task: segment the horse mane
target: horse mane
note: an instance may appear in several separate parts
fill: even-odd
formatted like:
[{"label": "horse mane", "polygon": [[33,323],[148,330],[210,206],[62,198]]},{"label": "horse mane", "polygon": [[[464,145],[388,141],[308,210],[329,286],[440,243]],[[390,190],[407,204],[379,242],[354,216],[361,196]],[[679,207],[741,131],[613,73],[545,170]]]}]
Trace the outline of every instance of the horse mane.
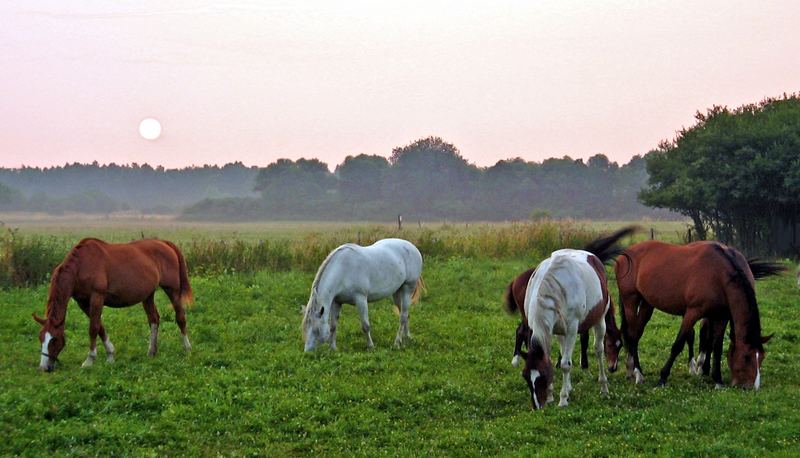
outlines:
[{"label": "horse mane", "polygon": [[637,231],[639,227],[634,225],[620,229],[608,236],[599,238],[587,244],[582,250],[592,253],[600,259],[601,263],[606,264],[617,256],[623,253],[624,249],[616,244],[618,240]]},{"label": "horse mane", "polygon": [[347,249],[354,249],[357,245],[350,243],[341,245],[328,254],[328,256],[324,259],[319,268],[312,283],[312,292],[316,294],[317,292],[319,283],[324,272],[331,261],[340,251]]},{"label": "horse mane", "polygon": [[[561,268],[566,263],[570,261],[569,256],[557,256],[552,258],[550,264],[543,274],[537,293],[537,297],[543,296],[547,297],[557,295],[563,298],[567,296],[562,284],[555,278],[555,272]],[[552,347],[552,336],[550,332],[545,332],[532,336],[532,340],[536,340],[543,345],[546,351],[550,351]],[[563,319],[559,310],[558,310],[553,303],[552,310],[557,319]],[[552,303],[552,299],[548,298],[548,302]],[[534,298],[537,302],[538,307],[538,300]],[[531,319],[531,315],[527,318]]]},{"label": "horse mane", "polygon": [[100,241],[99,239],[87,238],[78,242],[69,252],[63,261],[54,270],[52,274],[45,314],[45,319],[50,320],[51,324],[54,328],[59,328],[63,327],[66,315],[67,304],[71,298],[78,269],[80,262],[79,252],[90,242]]},{"label": "horse mane", "polygon": [[306,329],[306,325],[311,308],[311,300],[317,295],[319,283],[327,267],[336,254],[346,249],[352,249],[358,245],[348,243],[340,246],[330,252],[321,264],[312,283],[312,287],[311,296],[307,305],[304,311],[304,316],[301,324],[301,328],[303,331],[305,338]]},{"label": "horse mane", "polygon": [[[749,346],[759,349],[763,348],[761,336],[760,316],[755,291],[746,274],[745,268],[749,270],[749,266],[741,262],[738,251],[730,247],[726,247],[718,243],[711,244],[720,254],[722,254],[733,268],[734,272],[731,276],[731,281],[736,282],[745,294],[748,306],[750,316],[747,321],[746,334],[743,339]],[[731,313],[732,321],[735,314]]]}]

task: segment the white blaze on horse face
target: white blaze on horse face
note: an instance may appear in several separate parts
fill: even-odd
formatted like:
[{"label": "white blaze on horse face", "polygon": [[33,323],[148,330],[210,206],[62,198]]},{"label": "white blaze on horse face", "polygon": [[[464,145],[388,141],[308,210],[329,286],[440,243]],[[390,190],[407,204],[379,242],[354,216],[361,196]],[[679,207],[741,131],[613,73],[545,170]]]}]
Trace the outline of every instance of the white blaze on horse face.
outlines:
[{"label": "white blaze on horse face", "polygon": [[754,389],[757,390],[760,388],[760,368],[759,361],[760,353],[756,351],[756,361],[757,373],[756,378],[754,384]]},{"label": "white blaze on horse face", "polygon": [[44,355],[48,354],[48,347],[49,343],[52,339],[52,336],[48,331],[45,335],[42,345],[41,352],[40,369],[47,370],[49,362],[49,357]]},{"label": "white blaze on horse face", "polygon": [[535,387],[535,383],[538,378],[540,374],[538,370],[532,370],[530,374],[531,377],[532,395],[535,405],[536,409],[541,409],[540,404],[537,397]]}]

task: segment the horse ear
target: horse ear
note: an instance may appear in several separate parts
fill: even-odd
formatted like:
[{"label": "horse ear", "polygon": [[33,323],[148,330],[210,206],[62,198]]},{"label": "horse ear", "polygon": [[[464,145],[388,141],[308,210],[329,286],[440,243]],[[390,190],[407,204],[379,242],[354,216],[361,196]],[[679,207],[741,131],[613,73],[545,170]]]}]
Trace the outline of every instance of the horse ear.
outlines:
[{"label": "horse ear", "polygon": [[46,319],[39,317],[35,312],[31,314],[34,320],[43,325],[45,324],[46,320]]},{"label": "horse ear", "polygon": [[774,335],[774,333],[771,334],[765,337],[762,336],[761,340],[762,344],[762,345],[767,343]]}]

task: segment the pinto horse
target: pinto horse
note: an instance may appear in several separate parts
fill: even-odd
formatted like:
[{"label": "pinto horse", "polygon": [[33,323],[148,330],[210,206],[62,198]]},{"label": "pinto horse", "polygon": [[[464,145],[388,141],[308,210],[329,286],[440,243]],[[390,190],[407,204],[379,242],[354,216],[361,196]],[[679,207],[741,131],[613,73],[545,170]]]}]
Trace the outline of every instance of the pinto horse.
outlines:
[{"label": "pinto horse", "polygon": [[557,336],[562,353],[559,365],[564,375],[559,405],[566,406],[572,388],[570,376],[572,363],[571,359],[578,331],[592,327],[595,334],[595,353],[598,359],[601,394],[608,395],[608,388],[603,359],[603,351],[606,328],[605,317],[611,307],[604,264],[622,251],[616,244],[619,239],[635,231],[635,227],[628,227],[588,244],[584,250],[564,249],[553,252],[550,257],[540,263],[528,282],[524,303],[524,310],[519,309],[530,330],[529,350],[524,355],[526,360],[522,375],[528,386],[531,398],[532,408],[537,409],[552,400],[553,370],[550,355],[552,336]]},{"label": "pinto horse", "polygon": [[107,243],[99,239],[89,238],[82,240],[69,251],[64,260],[53,270],[44,319],[34,313],[33,318],[42,325],[40,333],[41,351],[40,370],[52,371],[59,354],[65,346],[64,326],[68,302],[73,297],[90,321],[89,330],[90,341],[89,354],[81,367],[91,366],[96,358],[96,339],[99,335],[105,347],[108,361],[114,362],[114,348],[101,321],[103,305],[116,308],[130,306],[141,302],[148,317],[151,331],[149,350],[149,355],[154,356],[157,350],[157,337],[160,317],[154,301],[154,293],[160,286],[169,297],[176,314],[176,321],[181,331],[184,348],[188,351],[191,347],[187,336],[184,306],[192,300],[192,290],[189,282],[186,262],[180,250],[171,242],[159,240],[140,240],[129,243],[117,244]]},{"label": "pinto horse", "polygon": [[[682,350],[687,337],[694,336],[693,325],[702,318],[708,318],[707,336],[701,328],[701,345],[712,341],[714,364],[711,376],[718,385],[722,384],[720,362],[725,326],[731,321],[731,343],[727,360],[732,374],[732,385],[760,388],[760,370],[765,354],[763,345],[772,336],[762,337],[759,313],[754,286],[755,279],[777,274],[786,269],[778,264],[747,259],[735,249],[717,242],[703,241],[679,246],[656,241],[646,241],[628,247],[617,260],[615,270],[619,288],[623,339],[628,352],[627,365],[628,375],[639,383],[644,381],[639,359],[638,343],[654,308],[684,318],[668,359],[661,371],[659,385],[665,384],[675,360]],[[703,360],[706,353],[701,349]]]},{"label": "pinto horse", "polygon": [[[535,271],[535,267],[519,275],[509,284],[504,295],[504,309],[511,314],[518,310],[521,316],[521,321],[516,330],[516,339],[512,361],[514,367],[518,366],[523,353],[522,348],[523,343],[530,341],[531,331],[527,323],[524,308],[519,305],[524,303],[528,284]],[[612,301],[609,311],[605,315],[606,331],[604,341],[605,354],[609,372],[616,372],[618,363],[618,356],[622,346],[622,338],[614,316],[614,306]],[[582,369],[588,369],[588,356],[587,352],[589,336],[589,326],[583,324],[579,327],[580,343],[580,365]]]},{"label": "pinto horse", "polygon": [[345,244],[332,251],[322,263],[314,279],[309,300],[306,306],[302,326],[305,343],[305,351],[311,351],[319,344],[330,340],[330,348],[335,350],[337,324],[342,304],[349,303],[357,306],[368,348],[374,347],[370,332],[370,325],[368,317],[368,302],[382,299],[391,296],[400,313],[400,325],[393,345],[398,348],[405,338],[412,338],[408,326],[408,317],[410,305],[418,300],[424,285],[421,275],[422,267],[422,257],[418,249],[406,240],[390,238],[377,241],[372,245],[365,247],[354,244]]}]

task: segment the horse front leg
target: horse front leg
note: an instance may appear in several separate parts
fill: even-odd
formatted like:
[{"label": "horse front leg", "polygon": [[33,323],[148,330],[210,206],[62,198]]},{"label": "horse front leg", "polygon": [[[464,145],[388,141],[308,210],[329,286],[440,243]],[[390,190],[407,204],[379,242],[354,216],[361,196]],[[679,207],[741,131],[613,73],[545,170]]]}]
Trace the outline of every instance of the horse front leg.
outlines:
[{"label": "horse front leg", "polygon": [[332,307],[331,311],[330,338],[330,346],[331,350],[337,350],[336,338],[336,334],[338,325],[338,321],[342,305],[334,301],[331,306]]},{"label": "horse front leg", "polygon": [[[723,344],[725,329],[727,326],[727,319],[723,319],[711,322],[706,342],[708,346],[713,346],[712,350],[713,368],[711,371],[711,378],[715,383],[717,388],[722,387],[723,383],[721,372],[721,357],[723,349]],[[703,366],[704,373],[708,372],[707,364]],[[712,344],[708,345],[709,341]]]},{"label": "horse front leg", "polygon": [[524,321],[521,321],[516,330],[515,335],[515,344],[512,361],[512,366],[518,367],[521,358],[527,359],[527,354],[523,354],[522,349],[522,344],[530,340],[530,334],[531,334],[527,325]]},{"label": "horse front leg", "polygon": [[561,358],[560,365],[563,376],[562,388],[560,394],[560,398],[559,407],[567,407],[569,396],[572,390],[571,381],[572,355],[577,337],[578,322],[576,322],[569,325],[564,337],[559,339],[561,350],[563,354]]},{"label": "horse front leg", "polygon": [[368,349],[374,348],[374,344],[371,336],[370,329],[370,325],[368,315],[368,305],[366,297],[361,296],[355,300],[359,315],[362,326],[362,330],[366,336]]},{"label": "horse front leg", "polygon": [[652,315],[654,308],[639,297],[639,302],[638,310],[634,311],[629,299],[624,309],[627,323],[624,327],[623,335],[628,351],[628,357],[626,363],[629,379],[634,379],[636,384],[640,384],[644,382],[644,378],[639,359],[638,344],[643,334],[644,330]]},{"label": "horse front leg", "polygon": [[[96,349],[96,340],[98,335],[102,333],[101,337],[105,343],[107,339],[102,323],[101,318],[104,296],[97,294],[92,294],[88,302],[89,331],[90,342],[89,351],[86,359],[82,364],[83,369],[92,366],[97,356]],[[111,359],[113,362],[113,347],[112,345]],[[108,346],[105,347],[108,351]]]}]

